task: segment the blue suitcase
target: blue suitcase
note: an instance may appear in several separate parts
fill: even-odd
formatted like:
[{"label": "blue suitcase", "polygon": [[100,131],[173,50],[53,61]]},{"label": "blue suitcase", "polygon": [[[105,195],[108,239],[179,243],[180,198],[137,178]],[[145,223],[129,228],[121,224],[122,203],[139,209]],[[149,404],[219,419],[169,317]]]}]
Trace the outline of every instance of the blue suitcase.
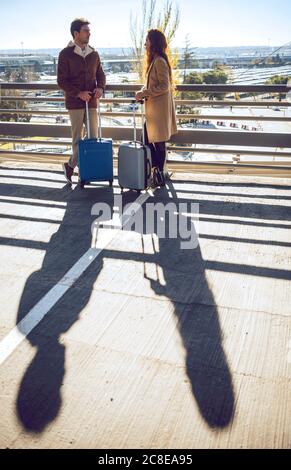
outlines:
[{"label": "blue suitcase", "polygon": [[86,102],[87,138],[78,142],[78,156],[79,178],[79,184],[82,190],[85,184],[96,181],[109,181],[110,186],[112,186],[113,180],[113,160],[112,139],[103,139],[101,135],[101,128],[100,105],[98,99],[98,138],[91,139],[90,136],[89,116],[88,103]]}]

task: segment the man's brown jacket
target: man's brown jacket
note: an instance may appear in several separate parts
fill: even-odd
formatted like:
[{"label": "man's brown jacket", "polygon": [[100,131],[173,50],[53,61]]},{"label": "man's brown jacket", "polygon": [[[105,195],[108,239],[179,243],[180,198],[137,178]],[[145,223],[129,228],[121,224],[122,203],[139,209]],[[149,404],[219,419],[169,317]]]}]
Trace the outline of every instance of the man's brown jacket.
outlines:
[{"label": "man's brown jacket", "polygon": [[[100,60],[99,55],[94,49],[87,45],[87,52],[84,58],[75,51],[76,45],[70,42],[69,46],[62,50],[59,55],[58,64],[57,82],[59,86],[65,93],[65,105],[67,109],[79,109],[85,107],[85,102],[77,97],[80,91],[93,91],[98,87],[104,90],[106,82],[105,75]],[[96,108],[97,102],[94,96],[89,103],[89,107]]]}]

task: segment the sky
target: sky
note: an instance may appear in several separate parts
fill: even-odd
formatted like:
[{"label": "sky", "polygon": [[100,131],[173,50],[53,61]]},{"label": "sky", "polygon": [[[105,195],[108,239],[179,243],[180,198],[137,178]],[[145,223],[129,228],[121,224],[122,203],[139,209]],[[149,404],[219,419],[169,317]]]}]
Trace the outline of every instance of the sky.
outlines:
[{"label": "sky", "polygon": [[[0,14],[1,20],[0,49],[13,49],[62,48],[66,46],[70,39],[70,24],[73,19],[81,16],[90,19],[91,36],[90,43],[95,47],[131,47],[131,42],[129,28],[130,14],[137,15],[138,21],[142,21],[141,10],[142,0],[51,0],[42,3],[38,0],[0,0]],[[185,37],[188,33],[191,47],[261,46],[265,45],[279,46],[291,41],[291,30],[290,26],[291,12],[291,0],[172,0],[180,8],[180,23],[172,46],[183,47],[185,43]],[[163,10],[165,2],[161,0],[157,0],[157,11]]]}]

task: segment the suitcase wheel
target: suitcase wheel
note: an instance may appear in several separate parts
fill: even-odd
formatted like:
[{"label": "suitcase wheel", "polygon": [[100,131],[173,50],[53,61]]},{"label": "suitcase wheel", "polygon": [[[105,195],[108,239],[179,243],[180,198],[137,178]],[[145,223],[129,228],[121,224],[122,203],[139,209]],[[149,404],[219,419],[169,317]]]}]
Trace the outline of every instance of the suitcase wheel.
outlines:
[{"label": "suitcase wheel", "polygon": [[122,187],[120,187],[121,191],[121,194],[123,192],[124,188]]},{"label": "suitcase wheel", "polygon": [[113,180],[109,180],[109,186],[112,186],[113,184]]}]

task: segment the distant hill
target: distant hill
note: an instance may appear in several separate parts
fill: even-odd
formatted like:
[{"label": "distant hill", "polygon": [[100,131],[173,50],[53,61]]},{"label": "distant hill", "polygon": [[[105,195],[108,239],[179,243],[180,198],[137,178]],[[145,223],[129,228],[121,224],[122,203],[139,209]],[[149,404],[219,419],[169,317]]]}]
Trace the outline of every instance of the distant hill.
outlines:
[{"label": "distant hill", "polygon": [[[203,58],[232,57],[255,56],[256,58],[270,54],[276,50],[278,46],[253,46],[219,47],[206,47],[204,48],[200,47],[196,48],[193,43],[192,51],[193,50],[197,58]],[[62,47],[58,48],[28,49],[23,50],[19,49],[12,49],[0,50],[0,55],[16,55],[29,54],[38,55],[43,54],[57,57]],[[129,56],[131,53],[131,48],[121,48],[117,47],[111,48],[104,48],[96,46],[96,48],[103,57],[108,56]],[[280,49],[280,55],[291,55],[291,46],[288,46]],[[183,52],[184,48],[177,48],[181,55]]]},{"label": "distant hill", "polygon": [[[36,55],[42,54],[54,56],[58,56],[60,51],[65,45],[63,47],[57,48],[34,49],[23,49],[23,53],[21,49],[8,49],[6,50],[0,49],[0,55],[14,55],[31,54]],[[131,53],[131,48],[100,48],[96,47],[96,48],[100,54],[105,55],[127,55]]]}]

